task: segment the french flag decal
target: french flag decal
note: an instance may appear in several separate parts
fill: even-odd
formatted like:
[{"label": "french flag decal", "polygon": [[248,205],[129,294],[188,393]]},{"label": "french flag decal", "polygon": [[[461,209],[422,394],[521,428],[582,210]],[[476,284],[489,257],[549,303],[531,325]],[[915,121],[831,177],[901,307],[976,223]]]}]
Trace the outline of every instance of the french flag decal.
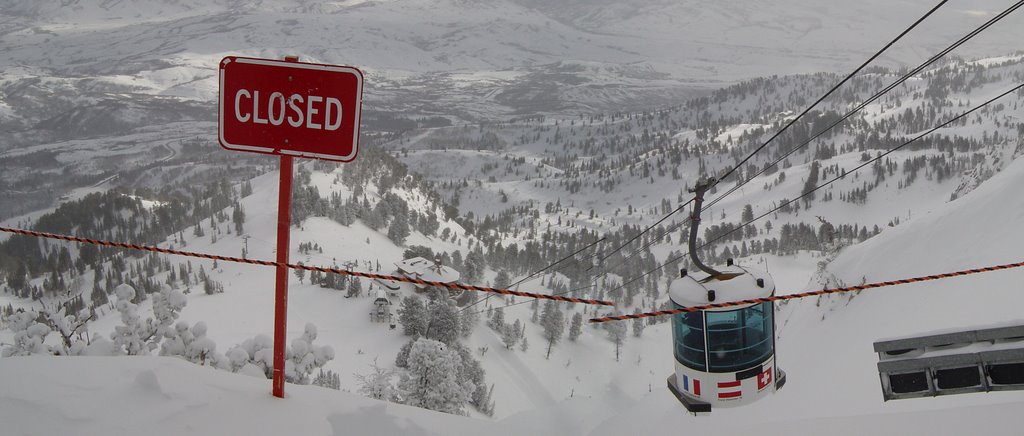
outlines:
[{"label": "french flag decal", "polygon": [[728,399],[739,398],[742,396],[741,381],[730,381],[726,382],[718,382],[718,399]]},{"label": "french flag decal", "polygon": [[701,397],[701,388],[700,381],[696,379],[691,380],[688,376],[684,374],[683,377],[683,387],[685,391],[694,395],[697,397]]}]

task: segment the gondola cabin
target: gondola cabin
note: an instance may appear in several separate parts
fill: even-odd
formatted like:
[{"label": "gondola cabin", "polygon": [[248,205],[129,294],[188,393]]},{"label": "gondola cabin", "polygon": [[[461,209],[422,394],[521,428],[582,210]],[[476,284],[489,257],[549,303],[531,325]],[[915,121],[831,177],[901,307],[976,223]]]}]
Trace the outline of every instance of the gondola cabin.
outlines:
[{"label": "gondola cabin", "polygon": [[[691,413],[709,412],[714,408],[746,405],[772,394],[785,383],[785,374],[775,366],[775,341],[774,302],[763,303],[696,311],[673,315],[672,328],[675,373],[668,378],[669,389]],[[669,293],[674,308],[704,306],[718,302],[742,300],[771,296],[775,290],[774,281],[766,272],[733,265],[730,259],[729,266],[718,271],[715,275],[702,273],[690,274],[682,269],[681,277],[672,282]]]}]

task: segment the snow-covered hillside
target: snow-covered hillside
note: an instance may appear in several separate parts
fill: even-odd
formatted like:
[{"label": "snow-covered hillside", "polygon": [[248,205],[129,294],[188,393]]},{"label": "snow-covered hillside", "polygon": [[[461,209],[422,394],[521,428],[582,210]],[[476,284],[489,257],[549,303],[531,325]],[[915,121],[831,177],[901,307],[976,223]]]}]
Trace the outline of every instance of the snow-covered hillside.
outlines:
[{"label": "snow-covered hillside", "polygon": [[[778,304],[778,365],[789,375],[782,391],[753,405],[690,417],[664,386],[673,364],[667,318],[599,326],[580,323],[589,317],[664,309],[669,283],[688,265],[684,208],[639,237],[640,231],[686,203],[699,179],[724,174],[870,53],[932,5],[924,1],[823,2],[812,0],[709,2],[655,0],[378,0],[312,1],[156,0],[25,2],[0,0],[0,207],[1,225],[230,256],[275,259],[279,162],[271,157],[227,152],[215,144],[215,64],[223,55],[300,56],[305,61],[356,65],[368,74],[359,159],[348,164],[298,161],[292,197],[291,262],[387,274],[408,274],[402,260],[423,257],[428,268],[459,273],[464,283],[614,301],[616,308],[535,302],[523,298],[466,294],[316,273],[290,272],[288,340],[295,353],[286,400],[269,398],[268,348],[274,313],[274,269],[0,234],[0,351],[0,392],[0,433],[200,433],[620,434],[637,430],[786,434],[1020,433],[1013,420],[1024,393],[1002,392],[883,402],[871,344],[878,339],[1022,323],[1021,269]],[[1024,161],[1024,92],[1018,91],[872,164],[872,158],[1024,81],[1023,29],[1012,16],[801,149],[793,149],[923,59],[1009,5],[987,0],[952,2],[709,192],[698,236],[702,258],[715,265],[731,260],[770,271],[781,294],[1021,261]],[[413,343],[425,335],[444,379],[419,384],[447,389],[442,400],[418,404],[467,416],[460,417],[413,409]],[[833,177],[839,180],[802,201],[788,202]],[[20,354],[129,355],[133,357],[25,357]],[[327,372],[296,375],[299,365]]]},{"label": "snow-covered hillside", "polygon": [[[1024,271],[1012,270],[937,282],[866,291],[857,296],[793,302],[781,307],[779,361],[790,377],[786,387],[773,397],[741,409],[723,409],[700,419],[686,414],[661,384],[672,365],[667,325],[652,326],[641,340],[629,342],[624,361],[615,364],[608,352],[562,349],[577,363],[597,362],[599,374],[576,370],[558,373],[559,360],[530,359],[529,371],[541,381],[540,388],[558,385],[564,376],[587,377],[589,394],[569,398],[559,395],[548,404],[493,422],[468,420],[316,389],[290,386],[287,400],[272,399],[268,381],[226,374],[167,358],[13,358],[0,360],[0,384],[5,392],[2,411],[6,429],[16,434],[38,434],[74,430],[81,434],[130,433],[143,429],[156,434],[195,433],[294,431],[335,434],[361,430],[382,434],[620,434],[640,424],[650,430],[686,428],[690,431],[755,431],[766,434],[818,433],[839,434],[902,434],[978,432],[996,435],[1017,434],[1015,414],[1024,404],[1022,393],[1004,392],[882,402],[871,344],[877,339],[930,332],[1024,322],[1017,309],[1024,299],[1014,284],[1024,277]],[[1024,212],[1024,204],[1013,194],[1024,180],[1024,162],[1017,162],[969,195],[842,253],[830,266],[830,271],[847,281],[880,280],[1015,260],[1022,236],[1013,229]],[[782,292],[793,291],[794,273],[779,271]],[[299,287],[292,294],[302,300],[306,291]],[[105,406],[83,408],[80,400]]]}]

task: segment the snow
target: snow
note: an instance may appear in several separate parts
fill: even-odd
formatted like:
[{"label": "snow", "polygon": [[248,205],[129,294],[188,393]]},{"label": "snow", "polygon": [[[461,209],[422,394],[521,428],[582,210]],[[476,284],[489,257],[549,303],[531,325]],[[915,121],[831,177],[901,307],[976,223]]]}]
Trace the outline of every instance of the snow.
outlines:
[{"label": "snow", "polygon": [[408,277],[430,281],[449,283],[458,281],[461,274],[452,268],[420,257],[413,257],[415,258],[405,259],[400,262],[394,263],[400,273]]},{"label": "snow", "polygon": [[[459,418],[308,386],[288,386],[289,399],[272,399],[261,369],[250,364],[240,370],[257,378],[197,366],[174,358],[0,358],[0,420],[15,434],[246,434],[619,434],[644,430],[781,434],[952,433],[1013,434],[1024,396],[1014,391],[882,403],[871,342],[884,338],[1019,322],[1024,297],[1015,286],[1024,276],[1017,270],[779,304],[779,362],[790,378],[782,392],[755,405],[696,418],[687,415],[663,385],[673,366],[667,324],[648,326],[642,338],[628,338],[617,362],[604,329],[587,325],[578,342],[563,340],[546,360],[541,327],[530,322],[529,304],[506,309],[507,321],[524,320],[531,350],[505,350],[500,334],[481,325],[466,344],[472,350],[489,349],[480,359],[495,390],[496,420]],[[582,8],[584,16],[541,2],[396,2],[352,0],[324,5],[325,14],[300,15],[291,1],[264,2],[244,11],[223,12],[223,2],[158,2],[139,0],[102,10],[85,1],[43,14],[38,34],[28,28],[4,35],[3,86],[22,80],[40,80],[47,90],[84,86],[82,75],[128,94],[212,102],[216,94],[215,65],[222,54],[274,56],[301,51],[304,61],[359,64],[382,85],[367,97],[391,98],[389,91],[423,90],[441,106],[493,115],[499,90],[535,80],[537,71],[579,68],[587,86],[559,86],[583,105],[615,103],[610,94],[587,94],[588,86],[696,83],[702,86],[754,76],[824,68],[845,70],[892,23],[919,14],[920,4],[905,1],[884,17],[875,16],[878,1],[830,5],[795,0],[763,10],[746,1],[704,5],[680,2],[664,5],[629,0]],[[1019,260],[1024,212],[1018,189],[1024,182],[1024,163],[1017,162],[960,199],[946,203],[959,178],[894,190],[898,176],[873,191],[866,206],[836,201],[815,204],[809,212],[871,225],[900,216],[902,223],[863,244],[845,249],[827,268],[847,285]],[[365,373],[376,358],[387,367],[407,337],[368,320],[373,298],[344,298],[344,293],[312,286],[290,274],[288,340],[302,336],[314,322],[318,343],[332,347],[336,358],[325,366],[341,375],[343,389],[355,391],[357,373]],[[205,331],[234,362],[244,361],[233,346],[272,333],[273,269],[193,260],[226,286],[223,294],[190,293],[180,319]],[[455,222],[442,222],[461,242],[413,233],[401,247],[359,221],[347,227],[325,218],[310,218],[292,232],[291,260],[326,266],[354,263],[360,271],[397,262],[411,244],[467,253],[465,231]],[[465,192],[460,208],[490,214],[521,202],[574,204],[572,212],[595,208],[599,218],[575,220],[576,225],[605,230],[616,207],[646,209],[679,190],[680,180],[628,184],[608,194],[588,192],[569,197],[508,177]],[[62,150],[58,160],[92,171],[97,160],[123,153],[174,157],[177,143],[216,130],[212,122],[204,121],[148,126],[119,137],[42,143],[3,152],[8,157],[46,149]],[[274,259],[277,172],[253,179],[254,195],[243,199],[250,258]],[[783,184],[771,185],[777,175],[759,178],[713,208],[708,225],[752,203],[755,216],[799,191],[810,166],[795,159]],[[474,180],[485,163],[505,164],[503,151],[412,150],[408,153],[420,173]],[[738,261],[772,273],[781,294],[816,288],[815,265],[827,259],[803,251],[795,256],[762,255]],[[890,64],[911,58],[962,30],[970,16],[992,15],[986,11],[952,11],[923,26],[924,36],[889,56]],[[186,228],[187,250],[238,256],[244,243],[239,234],[194,239]],[[527,143],[510,151],[543,179],[563,171],[538,162],[551,151]],[[1021,28],[1003,24],[976,52],[1004,53],[1019,40]],[[338,172],[312,174],[322,196],[353,194],[334,179]],[[899,109],[883,101],[866,109],[865,121],[880,121],[921,101],[910,98]],[[414,148],[459,132],[455,128],[417,131],[404,140]],[[108,337],[119,321],[117,313],[104,308],[89,332]],[[1001,91],[1002,80],[957,98],[976,101]],[[761,125],[742,122],[715,134],[720,142]],[[419,212],[430,205],[416,192],[395,192]],[[830,160],[844,169],[859,164],[860,153],[849,153]],[[652,222],[657,213],[615,217],[618,224]],[[70,200],[111,187],[103,181],[68,194]],[[1012,54],[973,61],[976,65],[994,65],[1023,58]],[[832,191],[859,187],[867,174],[836,182]],[[945,128],[941,133],[980,136],[981,126]],[[934,154],[931,150],[895,152],[893,161]],[[302,242],[318,242],[324,253],[298,253]],[[853,17],[854,23],[824,27],[837,14]],[[551,292],[536,279],[523,286],[526,291]],[[771,218],[776,227],[803,219],[785,215]],[[696,140],[696,131],[684,129],[673,138]],[[130,68],[106,69],[134,55]],[[0,305],[27,303],[2,294]],[[717,35],[714,41],[687,37],[692,33]],[[136,308],[148,317],[153,298]],[[507,205],[497,201],[499,188],[511,197]],[[35,220],[43,211],[6,221]],[[690,161],[681,168],[688,177],[697,166]],[[996,152],[1009,161],[1012,144]],[[524,123],[522,131],[555,122]],[[365,192],[375,202],[379,193],[373,185]],[[679,247],[655,246],[658,255]],[[971,7],[995,10],[993,1]],[[505,141],[520,131],[499,132]]]},{"label": "snow", "polygon": [[[304,433],[330,433],[334,421],[386,435],[397,425],[443,434],[620,434],[643,422],[644,428],[742,432],[843,434],[972,431],[988,434],[1014,434],[1013,418],[1024,404],[1024,393],[1001,392],[882,402],[872,345],[875,340],[961,328],[975,328],[1023,321],[1019,311],[1024,298],[1015,285],[1024,279],[1024,271],[1012,270],[779,304],[778,365],[788,373],[788,384],[775,395],[745,408],[716,410],[708,418],[688,416],[663,385],[673,368],[668,324],[649,325],[642,338],[628,338],[617,363],[603,329],[587,326],[578,342],[563,341],[554,348],[551,359],[545,359],[541,327],[529,323],[529,304],[505,309],[506,322],[523,318],[532,348],[528,352],[505,350],[498,334],[483,326],[467,342],[469,349],[490,348],[481,359],[490,383],[496,383],[497,420],[466,419],[383,403],[314,387],[288,386],[289,398],[283,402],[268,397],[269,381],[196,366],[169,358],[0,358],[0,389],[4,394],[0,417],[20,429],[50,433],[73,426],[86,434],[131,433],[143,426],[157,434],[222,432],[227,427],[261,433],[302,427]],[[861,244],[844,249],[827,269],[847,284],[899,278],[1016,261],[1024,235],[1013,230],[1024,216],[1024,204],[1015,193],[1024,181],[1024,161],[1017,161],[961,199],[937,206]],[[335,349],[337,357],[325,367],[339,372],[350,390],[353,372],[365,372],[375,357],[387,364],[407,338],[367,320],[372,298],[345,299],[340,292],[300,284],[291,279],[289,338],[300,336],[307,321],[318,325],[318,341]],[[180,318],[191,323],[203,321],[222,351],[257,334],[270,334],[272,315],[272,269],[222,264],[212,275],[225,282],[226,293],[211,296],[191,294]],[[294,245],[317,234],[339,235],[339,249],[325,243],[325,257],[351,258],[357,249],[361,258],[398,259],[402,250],[383,239],[367,246],[364,238],[379,235],[355,223],[350,229],[314,218],[295,231]],[[761,269],[766,262],[782,294],[815,288],[807,276],[819,258],[804,254],[794,257],[763,256],[738,262]],[[253,180],[254,194],[242,201],[250,217],[248,229],[272,227],[274,211],[258,209],[276,197],[276,174],[269,173]],[[189,240],[189,249],[230,253],[241,244],[235,234],[209,244],[205,238]],[[270,259],[272,246],[249,241],[252,255]],[[89,329],[106,335],[116,320],[107,315]],[[91,404],[109,407],[79,405],[86,394]],[[151,298],[138,308],[147,314]],[[127,409],[132,419],[117,419]]]},{"label": "snow", "polygon": [[[763,128],[767,130],[771,128],[771,125],[751,124],[742,123],[726,129],[714,139],[718,142],[725,144],[736,144],[742,135],[757,128]],[[679,136],[683,134],[677,134],[677,137],[686,138],[686,136]]]},{"label": "snow", "polygon": [[[41,357],[0,359],[0,371],[5,374],[22,373],[25,377],[0,377],[3,394],[0,402],[5,434],[16,435],[73,433],[83,435],[135,434],[167,435],[196,434],[352,434],[469,434],[485,430],[487,424],[402,405],[387,404],[358,396],[315,387],[289,385],[286,399],[272,398],[268,380],[229,373],[195,365],[176,358],[142,357],[131,358],[101,357],[57,359]],[[44,379],[56,382],[39,384]]]},{"label": "snow", "polygon": [[[720,302],[726,299],[731,301],[752,299],[770,296],[775,291],[775,285],[771,276],[759,269],[734,267],[716,268],[719,272],[726,276],[733,275],[738,275],[726,280],[715,279],[707,282],[708,275],[700,271],[688,272],[687,276],[673,280],[669,291],[670,297],[675,303],[685,307],[700,306],[711,303],[708,299],[708,291],[717,291],[716,302]],[[762,279],[765,286],[759,287],[756,283],[756,279]],[[693,274],[699,274],[701,279],[697,279]]]}]

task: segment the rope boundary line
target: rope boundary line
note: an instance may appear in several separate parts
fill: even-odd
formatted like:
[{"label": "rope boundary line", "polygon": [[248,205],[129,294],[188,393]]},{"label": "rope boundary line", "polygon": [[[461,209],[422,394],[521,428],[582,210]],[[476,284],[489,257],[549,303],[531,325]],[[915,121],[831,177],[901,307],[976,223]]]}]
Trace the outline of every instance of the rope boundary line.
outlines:
[{"label": "rope boundary line", "polygon": [[315,271],[350,276],[410,283],[454,289],[517,296],[583,304],[614,306],[612,302],[603,300],[589,299],[526,292],[478,286],[459,283],[446,283],[399,276],[388,275],[357,271],[279,262],[208,254],[142,245],[102,240],[13,228],[0,227],[0,231],[19,235],[60,240],[111,247],[130,249],[214,260],[264,266],[282,267],[298,270]]},{"label": "rope boundary line", "polygon": [[823,289],[814,291],[734,301],[682,308],[642,313],[593,318],[588,321],[591,323],[598,323],[678,314],[706,310],[777,301],[798,299],[822,295],[858,291],[869,289],[915,283],[989,272],[1024,267],[1024,262],[1013,263],[963,270],[953,272],[902,279],[872,283],[842,288]]}]

